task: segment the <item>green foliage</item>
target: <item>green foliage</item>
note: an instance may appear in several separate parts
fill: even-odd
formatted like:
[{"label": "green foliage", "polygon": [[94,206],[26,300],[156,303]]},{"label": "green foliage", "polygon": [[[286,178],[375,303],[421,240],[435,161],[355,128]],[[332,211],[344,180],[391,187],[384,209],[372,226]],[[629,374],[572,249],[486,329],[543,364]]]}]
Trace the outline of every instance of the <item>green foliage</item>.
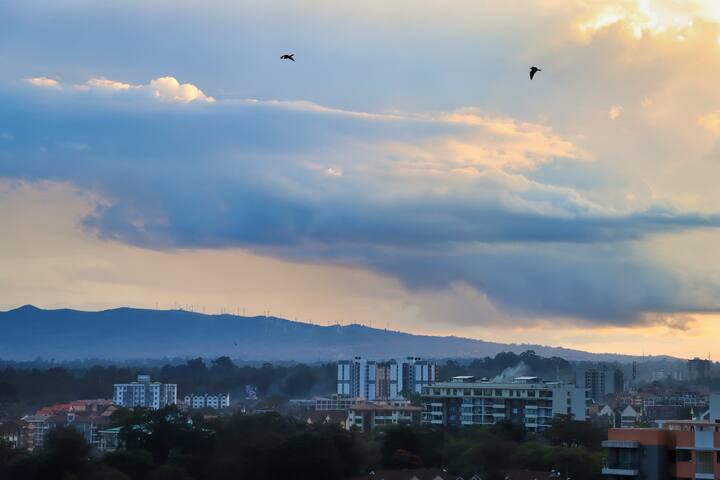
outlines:
[{"label": "green foliage", "polygon": [[338,425],[310,425],[296,419],[272,413],[257,415],[236,415],[220,419],[189,421],[187,415],[173,407],[156,411],[141,410],[120,410],[115,419],[123,424],[121,434],[129,449],[107,454],[98,459],[88,460],[88,448],[80,434],[72,429],[56,429],[48,438],[47,447],[41,452],[31,455],[13,452],[5,446],[0,449],[0,459],[6,459],[2,478],[12,480],[96,480],[100,479],[127,480],[235,480],[239,479],[268,480],[288,478],[342,479],[378,468],[442,468],[466,478],[478,473],[486,480],[502,480],[507,469],[558,470],[576,480],[599,480],[602,453],[596,449],[593,425],[559,418],[545,435],[527,435],[514,424],[500,424],[487,428],[440,429],[423,426],[389,426],[366,435],[344,430]]},{"label": "green foliage", "polygon": [[150,453],[156,463],[162,464],[166,463],[171,453],[180,456],[208,456],[213,449],[214,437],[213,433],[194,426],[186,414],[180,411],[176,406],[172,405],[158,410],[137,409],[131,413],[125,411],[117,415],[121,418],[122,428],[120,434],[121,439],[128,449],[144,450]]},{"label": "green foliage", "polygon": [[527,443],[517,447],[512,456],[512,462],[525,468],[535,470],[548,471],[554,469],[561,471],[565,475],[577,480],[594,480],[600,478],[601,460],[601,453],[591,452],[586,449],[574,447],[563,447],[553,446],[536,443]]},{"label": "green foliage", "polygon": [[444,378],[449,378],[460,375],[470,375],[480,378],[484,377],[492,378],[500,374],[504,369],[515,367],[522,363],[527,369],[528,373],[550,379],[555,379],[559,374],[562,378],[572,376],[572,364],[563,358],[555,357],[540,357],[531,349],[519,355],[511,352],[500,352],[494,358],[488,357],[476,359],[467,364],[462,364],[451,359],[441,369]]},{"label": "green foliage", "polygon": [[68,474],[78,477],[84,474],[90,452],[90,447],[81,433],[71,427],[58,427],[51,430],[46,436],[44,448],[44,455],[46,456],[49,475],[48,479],[53,478],[67,478]]},{"label": "green foliage", "polygon": [[[112,366],[98,366],[70,369],[58,367],[42,369],[22,369],[7,367],[0,369],[0,411],[10,418],[44,406],[86,398],[107,398],[112,394],[113,384],[129,382],[139,373],[146,373],[161,381],[180,385],[183,392],[229,392],[234,397],[243,396],[245,385],[256,385],[261,396],[271,391],[290,397],[308,396],[314,393],[325,394],[335,391],[336,369],[335,364],[278,366],[266,363],[260,368],[249,366],[236,366],[229,357],[223,356],[211,361],[208,367],[202,358],[196,358],[179,365],[166,365],[160,368],[128,368]],[[28,402],[14,407],[19,401]]]},{"label": "green foliage", "polygon": [[181,467],[174,465],[162,465],[155,470],[150,476],[150,480],[192,480],[192,478],[188,472]]},{"label": "green foliage", "polygon": [[134,480],[146,480],[151,472],[155,467],[154,461],[150,452],[144,450],[130,449],[129,450],[113,452],[107,454],[102,458],[103,463]]},{"label": "green foliage", "polygon": [[591,450],[599,450],[601,447],[601,442],[607,438],[607,429],[588,421],[576,421],[566,416],[554,418],[550,427],[543,434],[546,439],[553,445],[569,446],[581,446]]}]

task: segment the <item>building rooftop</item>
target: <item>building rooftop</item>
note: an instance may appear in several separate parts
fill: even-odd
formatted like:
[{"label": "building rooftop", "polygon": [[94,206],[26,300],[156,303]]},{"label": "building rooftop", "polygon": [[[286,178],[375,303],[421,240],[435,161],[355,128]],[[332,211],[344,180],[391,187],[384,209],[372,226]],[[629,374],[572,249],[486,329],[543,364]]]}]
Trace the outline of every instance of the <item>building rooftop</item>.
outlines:
[{"label": "building rooftop", "polygon": [[349,410],[356,411],[418,411],[418,412],[422,411],[422,407],[418,406],[406,405],[399,405],[377,404],[361,403],[349,408]]},{"label": "building rooftop", "polygon": [[365,475],[355,477],[351,480],[439,480],[447,480],[457,478],[439,469],[424,469],[410,469],[388,470],[381,470],[373,471]]},{"label": "building rooftop", "polygon": [[545,382],[538,377],[518,377],[512,381],[502,380],[504,381],[479,381],[474,377],[466,376],[468,377],[453,377],[452,381],[438,382],[434,383],[429,387],[454,388],[506,388],[511,389],[524,388],[543,389],[561,387],[575,387],[574,384],[562,382]]}]

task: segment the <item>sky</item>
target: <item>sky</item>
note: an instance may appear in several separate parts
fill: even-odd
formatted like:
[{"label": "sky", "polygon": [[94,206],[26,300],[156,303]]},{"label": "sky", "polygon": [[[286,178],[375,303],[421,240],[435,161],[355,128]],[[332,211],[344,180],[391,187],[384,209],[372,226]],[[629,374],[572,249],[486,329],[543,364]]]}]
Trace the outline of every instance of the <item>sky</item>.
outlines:
[{"label": "sky", "polygon": [[[126,306],[277,315],[312,323],[357,323],[417,333],[464,336],[502,342],[533,343],[613,353],[720,357],[720,188],[720,88],[720,4],[713,0],[626,0],[408,1],[152,1],[28,0],[0,5],[0,310],[25,305],[98,309]],[[533,64],[542,69],[531,82],[527,73]],[[295,53],[296,63],[279,59],[283,53]]]}]

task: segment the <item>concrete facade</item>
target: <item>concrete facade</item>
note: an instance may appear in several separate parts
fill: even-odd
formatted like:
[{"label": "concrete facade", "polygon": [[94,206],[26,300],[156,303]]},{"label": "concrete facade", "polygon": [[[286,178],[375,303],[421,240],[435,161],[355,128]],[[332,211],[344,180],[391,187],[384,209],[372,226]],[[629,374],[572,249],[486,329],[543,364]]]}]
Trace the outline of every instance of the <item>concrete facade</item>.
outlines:
[{"label": "concrete facade", "polygon": [[569,416],[578,420],[587,420],[588,401],[585,389],[559,382],[543,382],[537,377],[518,377],[512,382],[499,382],[476,381],[474,377],[455,377],[451,382],[440,382],[426,388],[423,394],[423,411],[422,422],[429,425],[456,427],[476,425],[491,425],[501,421],[508,420],[522,424],[528,431],[541,431],[547,428],[555,416]]}]

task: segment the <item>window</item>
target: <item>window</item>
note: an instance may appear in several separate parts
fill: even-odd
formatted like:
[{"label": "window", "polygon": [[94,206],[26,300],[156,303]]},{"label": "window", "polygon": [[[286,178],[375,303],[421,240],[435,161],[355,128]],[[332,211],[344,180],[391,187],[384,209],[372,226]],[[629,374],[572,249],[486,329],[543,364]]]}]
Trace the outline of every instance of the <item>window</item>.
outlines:
[{"label": "window", "polygon": [[714,474],[713,452],[697,452],[696,473],[699,474]]},{"label": "window", "polygon": [[678,462],[687,462],[692,461],[692,451],[688,450],[677,450],[676,453],[676,458]]}]

